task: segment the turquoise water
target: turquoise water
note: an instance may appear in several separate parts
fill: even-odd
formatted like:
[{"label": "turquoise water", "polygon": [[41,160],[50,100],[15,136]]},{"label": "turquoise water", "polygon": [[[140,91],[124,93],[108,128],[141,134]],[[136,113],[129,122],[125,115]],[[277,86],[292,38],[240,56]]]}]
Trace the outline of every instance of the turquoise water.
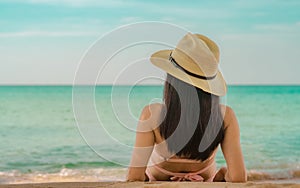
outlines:
[{"label": "turquoise water", "polygon": [[[101,174],[98,169],[116,169],[115,173],[110,173],[110,178],[124,177],[124,166],[113,162],[128,163],[131,150],[127,148],[134,143],[134,132],[129,130],[135,128],[134,119],[138,118],[140,111],[146,104],[159,101],[162,95],[162,86],[136,86],[132,88],[128,86],[120,86],[112,88],[111,86],[96,86],[95,91],[95,108],[99,119],[106,132],[98,132],[88,135],[89,126],[96,124],[93,114],[86,111],[86,124],[79,123],[79,126],[83,127],[87,133],[79,132],[74,116],[72,102],[72,86],[0,86],[0,182],[15,181],[16,177],[28,179],[28,175],[45,174],[49,176],[54,174],[65,177],[69,175],[83,175],[90,176],[94,173]],[[234,109],[239,120],[241,133],[241,141],[247,169],[251,171],[260,171],[271,174],[276,177],[289,177],[297,174],[300,168],[300,86],[229,86],[227,96],[222,100]],[[218,166],[226,164],[219,151],[217,158]],[[105,139],[106,133],[118,142]],[[83,136],[91,146],[92,150],[86,143],[83,138]],[[84,95],[84,88],[81,94]],[[99,157],[99,153],[103,158]]]}]

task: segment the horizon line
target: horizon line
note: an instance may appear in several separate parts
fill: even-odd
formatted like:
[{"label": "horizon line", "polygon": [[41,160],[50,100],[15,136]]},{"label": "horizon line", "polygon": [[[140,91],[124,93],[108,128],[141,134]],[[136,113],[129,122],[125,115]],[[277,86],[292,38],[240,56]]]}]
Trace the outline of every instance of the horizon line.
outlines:
[{"label": "horizon line", "polygon": [[[115,84],[117,85],[109,84],[74,84],[76,85],[72,84],[0,84],[0,87],[9,86],[22,86],[26,87],[26,86],[30,87],[39,86],[46,86],[44,87],[51,86],[62,86],[60,87],[69,86],[162,86],[165,84],[139,84],[135,85],[129,84]],[[227,86],[300,86],[300,82],[299,84],[276,84],[270,83],[272,84],[227,84]]]}]

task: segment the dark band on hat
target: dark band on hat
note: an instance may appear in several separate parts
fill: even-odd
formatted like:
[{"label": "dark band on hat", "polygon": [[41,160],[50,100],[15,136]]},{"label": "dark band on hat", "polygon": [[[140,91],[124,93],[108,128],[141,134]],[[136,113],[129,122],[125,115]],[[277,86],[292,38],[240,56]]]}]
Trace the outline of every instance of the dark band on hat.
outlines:
[{"label": "dark band on hat", "polygon": [[214,79],[217,75],[217,74],[213,76],[209,77],[207,77],[195,74],[187,70],[178,64],[175,59],[171,56],[172,55],[172,51],[170,55],[169,58],[169,60],[172,62],[175,67],[180,69],[186,73],[187,74],[196,78],[202,79],[205,80],[210,80]]}]

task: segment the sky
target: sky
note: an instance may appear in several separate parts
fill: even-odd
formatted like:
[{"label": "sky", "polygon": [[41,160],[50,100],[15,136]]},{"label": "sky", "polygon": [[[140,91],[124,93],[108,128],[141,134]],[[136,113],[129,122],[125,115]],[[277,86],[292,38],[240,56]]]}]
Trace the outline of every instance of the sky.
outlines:
[{"label": "sky", "polygon": [[[220,63],[220,68],[228,84],[273,84],[300,84],[300,0],[246,0],[184,1],[168,0],[162,1],[154,0],[150,1],[134,0],[129,1],[115,0],[110,1],[100,0],[0,0],[0,85],[64,85],[73,83],[80,61],[93,44],[103,36],[124,25],[138,22],[151,21],[163,22],[177,25],[193,33],[200,33],[210,37],[219,45],[221,54]],[[148,68],[150,63],[146,63],[137,70],[149,75],[160,75],[159,70]],[[127,74],[128,80],[123,78],[121,84],[132,84],[135,79],[135,74]],[[103,77],[100,83],[111,84],[115,78]],[[114,61],[115,67],[121,67],[125,65]],[[114,75],[113,67],[107,74]]]}]

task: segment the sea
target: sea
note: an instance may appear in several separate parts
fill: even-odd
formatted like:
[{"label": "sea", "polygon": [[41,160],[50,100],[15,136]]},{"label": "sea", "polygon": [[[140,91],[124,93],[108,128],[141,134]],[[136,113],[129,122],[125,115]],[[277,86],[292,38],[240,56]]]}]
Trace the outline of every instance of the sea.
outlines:
[{"label": "sea", "polygon": [[[127,166],[130,160],[132,148],[135,138],[135,128],[141,111],[145,105],[162,101],[163,86],[116,86],[106,85],[104,86],[0,86],[0,184],[7,183],[78,181],[123,181],[126,177]],[[249,180],[295,179],[300,178],[300,86],[247,86],[233,85],[228,87],[228,92],[226,96],[221,98],[222,103],[229,106],[234,110],[239,122],[241,138],[241,143]],[[216,158],[217,166],[221,167],[226,165],[220,148]]]}]

